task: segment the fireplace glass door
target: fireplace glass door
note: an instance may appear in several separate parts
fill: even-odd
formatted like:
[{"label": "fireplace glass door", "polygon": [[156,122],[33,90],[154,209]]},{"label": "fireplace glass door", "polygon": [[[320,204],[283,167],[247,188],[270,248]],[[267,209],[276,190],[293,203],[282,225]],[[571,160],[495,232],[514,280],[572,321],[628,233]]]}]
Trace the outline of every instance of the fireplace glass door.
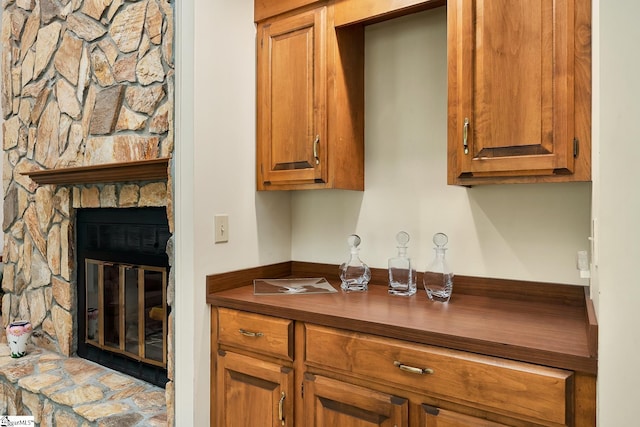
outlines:
[{"label": "fireplace glass door", "polygon": [[85,263],[86,307],[85,318],[85,343],[110,352],[121,354],[138,361],[166,368],[167,342],[167,309],[166,294],[167,274],[166,269],[160,267],[124,264],[86,258]]}]

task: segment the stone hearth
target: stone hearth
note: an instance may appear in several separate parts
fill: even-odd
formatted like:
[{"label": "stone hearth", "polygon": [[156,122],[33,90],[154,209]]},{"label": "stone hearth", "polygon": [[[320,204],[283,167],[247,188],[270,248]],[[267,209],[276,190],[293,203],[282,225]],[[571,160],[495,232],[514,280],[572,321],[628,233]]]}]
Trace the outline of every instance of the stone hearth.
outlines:
[{"label": "stone hearth", "polygon": [[161,389],[80,358],[67,358],[56,353],[32,347],[25,357],[18,359],[12,359],[7,344],[0,344],[0,385],[3,391],[0,401],[0,414],[32,414],[37,425],[73,426],[83,426],[96,425],[101,426],[140,427],[167,426],[167,417],[165,403],[165,391]]},{"label": "stone hearth", "polygon": [[[91,207],[164,207],[173,233],[172,185],[170,172],[167,180],[135,182],[74,183],[67,185],[39,185],[28,177],[27,172],[172,157],[173,145],[173,1],[168,0],[8,0],[3,2],[2,47],[2,91],[0,95],[3,116],[4,184],[4,268],[2,308],[4,326],[14,319],[29,319],[35,328],[31,341],[39,351],[48,352],[73,360],[77,347],[77,323],[74,233],[75,209]],[[166,389],[168,425],[173,425],[173,316],[169,319],[168,382]],[[173,279],[169,277],[168,304],[173,302]],[[12,393],[11,389],[3,386],[1,399]],[[29,404],[20,407],[29,414]]]}]

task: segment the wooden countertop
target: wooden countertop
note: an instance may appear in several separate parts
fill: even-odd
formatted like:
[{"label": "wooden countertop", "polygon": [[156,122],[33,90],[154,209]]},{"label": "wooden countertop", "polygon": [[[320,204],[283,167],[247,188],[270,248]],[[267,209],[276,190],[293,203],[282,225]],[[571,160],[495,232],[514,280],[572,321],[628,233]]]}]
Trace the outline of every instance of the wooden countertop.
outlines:
[{"label": "wooden countertop", "polygon": [[[590,300],[585,297],[585,290],[578,286],[545,284],[465,277],[456,277],[452,299],[446,304],[430,302],[421,286],[413,297],[388,296],[386,285],[370,285],[367,292],[349,293],[341,292],[335,272],[338,267],[319,264],[291,262],[217,275],[207,276],[207,302],[212,305],[232,308],[349,330],[544,365],[592,374],[597,371],[597,327]],[[253,278],[291,277],[325,277],[338,289],[338,293],[303,295],[253,295]],[[372,282],[379,280],[386,270],[374,271]]]}]

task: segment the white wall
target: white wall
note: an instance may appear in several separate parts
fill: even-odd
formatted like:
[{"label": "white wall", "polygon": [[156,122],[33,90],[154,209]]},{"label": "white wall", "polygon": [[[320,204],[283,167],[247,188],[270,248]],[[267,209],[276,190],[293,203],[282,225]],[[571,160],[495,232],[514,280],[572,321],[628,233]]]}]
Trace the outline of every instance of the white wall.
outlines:
[{"label": "white wall", "polygon": [[[256,136],[255,111],[255,26],[253,22],[253,2],[248,0],[229,2],[209,2],[198,10],[196,18],[195,117],[195,205],[195,223],[199,225],[195,243],[199,271],[208,274],[290,260],[290,195],[285,192],[257,193],[255,173],[255,140]],[[229,243],[214,244],[213,214],[229,214]]]},{"label": "white wall", "polygon": [[[195,2],[177,2],[177,60],[176,189],[176,402],[176,425],[209,426],[210,330],[205,283],[206,275],[290,260],[290,197],[288,193],[255,194],[255,33],[252,0],[217,1],[199,0]],[[229,243],[214,244],[213,214],[229,214]]]},{"label": "white wall", "polygon": [[[200,306],[196,301],[196,285],[194,267],[194,171],[194,67],[194,34],[195,8],[193,2],[175,2],[175,61],[176,65],[175,86],[175,142],[173,175],[175,227],[175,265],[171,266],[175,277],[174,326],[174,350],[175,360],[174,389],[175,425],[195,425],[195,419],[204,420],[208,409],[207,402],[197,403],[196,396],[200,394],[203,388],[202,379],[196,384],[196,377],[198,369],[210,370],[206,362],[196,366],[196,360],[201,361],[203,350],[199,345],[197,353],[193,351],[196,335],[200,336],[201,325],[205,321],[202,309],[196,314],[193,306]],[[200,327],[194,328],[194,323]]]},{"label": "white wall", "polygon": [[354,232],[362,237],[361,258],[372,267],[386,268],[388,258],[395,253],[395,234],[402,229],[411,235],[409,254],[416,260],[418,270],[424,270],[432,255],[432,235],[440,230],[450,236],[447,256],[456,274],[578,284],[587,284],[578,274],[576,267],[576,251],[589,249],[591,188],[589,183],[478,186],[471,189],[446,185],[446,124],[447,104],[446,11],[440,8],[371,26],[366,28],[365,109],[365,192],[331,190],[298,192],[292,195],[292,257],[296,260],[341,264],[348,255],[345,236]]},{"label": "white wall", "polygon": [[[253,25],[253,0],[177,2],[176,153],[176,425],[204,426],[209,424],[209,320],[205,297],[205,275],[291,259],[339,264],[346,256],[345,236],[353,231],[363,235],[362,257],[373,266],[384,268],[388,257],[395,251],[394,234],[401,228],[412,234],[411,253],[420,265],[427,265],[433,232],[444,231],[450,235],[450,259],[457,274],[463,274],[582,284],[575,269],[575,252],[588,247],[591,185],[585,184],[517,185],[462,188],[446,186],[446,63],[444,10],[437,10],[368,28],[367,39],[366,192],[320,191],[254,193],[255,92],[255,31]],[[616,128],[625,126],[617,120],[617,98],[638,117],[638,108],[627,104],[633,101],[633,91],[626,91],[638,58],[622,79],[614,76],[613,67],[603,67],[603,90],[611,91],[603,102],[603,138],[611,142],[603,163],[602,189],[609,194],[601,200],[609,215],[601,215],[601,232],[612,233],[600,240],[600,322],[601,356],[599,388],[601,426],[633,425],[621,419],[637,407],[633,398],[638,374],[630,374],[640,345],[632,326],[640,323],[634,303],[640,300],[629,266],[638,258],[637,249],[619,243],[638,235],[634,218],[640,217],[633,191],[633,166],[618,168],[613,153],[619,141],[628,141],[624,149],[632,150],[633,138],[618,137]],[[640,39],[615,34],[618,19],[639,15],[638,6],[608,10],[603,27],[609,55],[621,60],[636,48],[630,45],[616,52],[613,47]],[[212,221],[214,213],[230,214],[230,243],[214,245]],[[639,158],[636,151],[628,151],[627,162]],[[629,127],[635,121],[623,115]]]},{"label": "white wall", "polygon": [[638,403],[638,385],[640,381],[640,372],[637,367],[640,350],[640,282],[636,267],[640,254],[638,242],[640,235],[640,192],[638,188],[640,181],[637,170],[640,151],[637,134],[640,92],[638,42],[640,38],[640,28],[635,20],[640,14],[640,2],[606,1],[594,0],[594,71],[594,139],[599,151],[598,171],[594,179],[594,216],[598,224],[596,247],[598,259],[594,282],[598,290],[594,297],[598,303],[599,339],[598,419],[600,427],[636,426],[640,417],[640,407]]}]

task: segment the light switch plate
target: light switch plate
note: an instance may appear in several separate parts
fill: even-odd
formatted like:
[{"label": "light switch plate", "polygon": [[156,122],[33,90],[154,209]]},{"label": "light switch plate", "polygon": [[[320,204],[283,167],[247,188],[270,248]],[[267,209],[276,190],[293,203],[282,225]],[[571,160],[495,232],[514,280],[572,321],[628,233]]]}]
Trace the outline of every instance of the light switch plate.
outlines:
[{"label": "light switch plate", "polygon": [[228,242],[229,238],[229,230],[228,215],[224,214],[214,215],[214,243],[223,243]]}]

